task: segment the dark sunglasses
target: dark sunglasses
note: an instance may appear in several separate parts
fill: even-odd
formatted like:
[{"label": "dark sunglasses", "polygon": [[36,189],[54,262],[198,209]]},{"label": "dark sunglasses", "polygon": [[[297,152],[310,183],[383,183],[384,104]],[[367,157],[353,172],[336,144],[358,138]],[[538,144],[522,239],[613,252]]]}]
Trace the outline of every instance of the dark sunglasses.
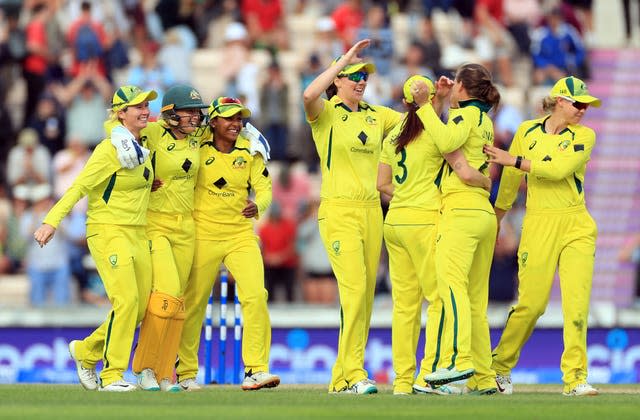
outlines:
[{"label": "dark sunglasses", "polygon": [[578,102],[570,98],[562,96],[563,99],[571,103],[573,107],[579,110],[584,110],[588,108],[590,104],[586,103]]},{"label": "dark sunglasses", "polygon": [[367,81],[369,76],[368,72],[360,71],[356,72],[342,76],[340,77],[345,77],[352,81],[356,83],[360,82],[362,80]]}]

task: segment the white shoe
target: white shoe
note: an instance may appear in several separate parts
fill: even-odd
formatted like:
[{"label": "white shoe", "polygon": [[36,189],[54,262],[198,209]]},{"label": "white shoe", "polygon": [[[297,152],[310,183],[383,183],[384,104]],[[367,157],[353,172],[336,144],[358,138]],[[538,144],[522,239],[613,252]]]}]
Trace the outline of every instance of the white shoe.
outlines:
[{"label": "white shoe", "polygon": [[152,369],[147,368],[142,370],[137,376],[137,383],[138,387],[142,390],[149,391],[159,391],[160,387],[157,381],[154,373]]},{"label": "white shoe", "polygon": [[181,391],[181,387],[177,384],[176,383],[172,383],[168,378],[165,378],[160,381],[159,386],[161,391],[166,392],[179,392]]},{"label": "white shoe", "polygon": [[82,367],[81,360],[77,359],[75,353],[75,346],[78,340],[72,340],[68,346],[69,350],[69,354],[76,364],[76,368],[79,380],[82,386],[87,390],[97,390],[99,387],[99,383],[98,378],[95,367],[93,368],[86,368]]},{"label": "white shoe", "polygon": [[426,386],[422,386],[418,384],[413,384],[413,389],[415,393],[422,394],[448,395],[459,395],[463,392],[460,388],[453,386],[449,385],[431,386],[427,384]]},{"label": "white shoe", "polygon": [[350,387],[352,393],[364,395],[365,394],[374,394],[378,392],[378,390],[374,381],[369,379],[363,379]]},{"label": "white shoe", "polygon": [[577,385],[572,389],[568,392],[563,392],[563,396],[595,396],[599,394],[599,391],[588,383],[582,383]]},{"label": "white shoe", "polygon": [[268,388],[277,387],[280,383],[280,378],[276,375],[271,374],[267,372],[259,372],[253,373],[250,369],[245,375],[241,388],[244,390],[258,390],[262,388]]},{"label": "white shoe", "polygon": [[506,395],[511,395],[513,392],[513,387],[510,375],[506,375],[496,374],[496,382],[497,388],[499,393]]},{"label": "white shoe", "polygon": [[458,371],[455,367],[451,369],[442,368],[424,376],[424,381],[433,386],[436,385],[443,385],[451,382],[455,382],[461,380],[466,379],[470,377],[475,373],[474,369],[467,369],[462,371]]},{"label": "white shoe", "polygon": [[119,380],[106,386],[99,388],[99,391],[110,392],[126,392],[135,391],[138,389],[136,385],[130,383],[123,380]]},{"label": "white shoe", "polygon": [[195,379],[196,378],[190,378],[180,381],[178,384],[182,389],[184,391],[190,392],[202,390],[202,386],[197,383]]},{"label": "white shoe", "polygon": [[329,394],[351,394],[354,392],[348,387],[346,386],[341,389],[335,389],[335,388],[331,391],[329,391]]}]

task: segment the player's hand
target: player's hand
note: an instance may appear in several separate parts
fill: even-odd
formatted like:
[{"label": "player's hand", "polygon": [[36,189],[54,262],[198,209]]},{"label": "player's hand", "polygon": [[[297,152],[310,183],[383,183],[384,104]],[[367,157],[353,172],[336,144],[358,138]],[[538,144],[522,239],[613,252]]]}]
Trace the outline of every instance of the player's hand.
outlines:
[{"label": "player's hand", "polygon": [[254,155],[259,152],[262,156],[264,161],[267,162],[270,158],[270,146],[267,140],[261,132],[254,126],[251,123],[247,122],[241,131],[241,135],[246,138],[250,141],[250,147],[249,147],[251,155]]},{"label": "player's hand", "polygon": [[361,62],[364,60],[358,55],[369,46],[371,42],[370,39],[364,39],[355,43],[344,55],[348,60],[348,64],[356,64]]},{"label": "player's hand", "polygon": [[410,88],[411,94],[413,96],[415,104],[420,107],[429,102],[430,94],[430,88],[428,84],[423,80],[418,79],[418,80],[413,81]]},{"label": "player's hand", "polygon": [[514,166],[516,161],[516,157],[512,156],[509,152],[494,146],[486,145],[483,148],[484,153],[489,156],[488,163],[496,163],[505,166]]},{"label": "player's hand", "polygon": [[252,218],[258,215],[258,210],[257,206],[253,201],[249,200],[247,200],[247,204],[243,210],[242,211],[242,215],[246,218]]},{"label": "player's hand", "polygon": [[454,84],[454,81],[450,79],[445,76],[441,76],[436,83],[436,97],[443,99],[448,97]]},{"label": "player's hand", "polygon": [[123,168],[132,169],[145,162],[150,153],[149,150],[139,145],[134,136],[125,127],[118,125],[112,129],[111,136],[111,141],[117,152],[119,162]]},{"label": "player's hand", "polygon": [[49,242],[53,237],[55,233],[56,229],[52,226],[48,224],[43,223],[34,233],[34,238],[41,248]]}]

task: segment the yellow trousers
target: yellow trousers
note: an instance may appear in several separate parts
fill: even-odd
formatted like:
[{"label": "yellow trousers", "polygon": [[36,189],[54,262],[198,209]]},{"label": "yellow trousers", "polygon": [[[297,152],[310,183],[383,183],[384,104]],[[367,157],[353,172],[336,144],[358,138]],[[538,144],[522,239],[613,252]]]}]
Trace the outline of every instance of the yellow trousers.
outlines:
[{"label": "yellow trousers", "polygon": [[186,312],[186,318],[178,354],[179,362],[176,371],[179,381],[196,377],[198,370],[198,355],[201,331],[209,295],[210,295],[221,264],[223,262],[235,279],[235,285],[241,305],[244,324],[242,338],[242,357],[246,371],[268,371],[268,367],[271,341],[271,327],[267,304],[267,292],[264,286],[264,269],[261,252],[255,235],[250,233],[243,237],[216,241],[208,240],[196,240],[193,264],[184,296]]},{"label": "yellow trousers", "polygon": [[136,327],[144,317],[151,289],[151,270],[150,243],[146,236],[145,227],[89,224],[87,228],[87,240],[89,249],[93,258],[109,299],[113,306],[106,319],[94,332],[76,345],[76,354],[86,368],[94,367],[99,361],[103,359],[103,368],[100,374],[102,386],[106,386],[122,378],[128,367],[132,343]]},{"label": "yellow trousers", "polygon": [[[384,225],[384,237],[389,256],[389,266],[392,289],[393,310],[392,315],[392,357],[395,376],[394,383],[394,392],[411,393],[414,381],[425,387],[423,376],[432,372],[447,358],[442,356],[441,341],[448,342],[452,338],[445,336],[451,332],[444,329],[444,314],[442,302],[438,294],[435,267],[435,246],[438,212],[402,208],[389,210]],[[425,299],[429,302],[426,322],[424,356],[421,361],[419,374],[416,379],[416,351],[420,333],[422,304]]]},{"label": "yellow trousers", "polygon": [[589,306],[594,264],[597,232],[596,224],[583,205],[568,209],[532,211],[528,210],[523,221],[522,236],[518,253],[519,261],[519,277],[518,302],[511,310],[499,343],[494,350],[493,367],[499,374],[508,374],[517,363],[522,348],[532,333],[537,320],[544,312],[548,303],[556,270],[558,269],[560,281],[564,327],[563,331],[564,349],[561,360],[565,392],[587,380],[587,351],[586,341]]},{"label": "yellow trousers", "polygon": [[474,193],[460,193],[446,197],[438,230],[436,250],[436,269],[439,293],[443,300],[446,320],[445,327],[451,331],[453,336],[449,346],[451,357],[449,367],[455,367],[460,371],[473,368],[476,374],[469,379],[468,387],[482,389],[495,387],[495,373],[491,368],[491,346],[487,316],[489,273],[494,250],[497,228],[496,216],[489,202],[486,198]]},{"label": "yellow trousers", "polygon": [[332,370],[332,377],[328,391],[339,390],[369,377],[364,367],[365,349],[367,343],[382,241],[382,214],[379,202],[367,202],[332,200],[321,202],[318,215],[320,236],[327,250],[332,268],[337,280],[341,310],[340,327],[337,358]]}]

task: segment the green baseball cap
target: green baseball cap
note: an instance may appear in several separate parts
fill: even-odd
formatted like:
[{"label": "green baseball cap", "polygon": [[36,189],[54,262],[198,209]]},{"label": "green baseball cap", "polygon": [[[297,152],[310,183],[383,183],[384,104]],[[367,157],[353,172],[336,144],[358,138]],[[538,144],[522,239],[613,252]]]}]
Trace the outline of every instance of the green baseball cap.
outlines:
[{"label": "green baseball cap", "polygon": [[595,107],[600,107],[601,103],[601,100],[589,94],[586,84],[581,80],[573,76],[569,76],[558,80],[550,92],[550,97],[553,98],[561,97],[567,99],[577,102],[590,104]]},{"label": "green baseball cap", "polygon": [[168,89],[163,96],[161,112],[165,112],[171,110],[202,108],[206,108],[209,106],[203,103],[200,93],[194,88],[188,85],[177,85]]},{"label": "green baseball cap", "polygon": [[114,94],[112,100],[112,108],[114,111],[118,111],[130,106],[137,105],[145,101],[150,101],[157,98],[157,93],[153,90],[147,91],[143,91],[136,86],[130,85],[119,87]]}]

